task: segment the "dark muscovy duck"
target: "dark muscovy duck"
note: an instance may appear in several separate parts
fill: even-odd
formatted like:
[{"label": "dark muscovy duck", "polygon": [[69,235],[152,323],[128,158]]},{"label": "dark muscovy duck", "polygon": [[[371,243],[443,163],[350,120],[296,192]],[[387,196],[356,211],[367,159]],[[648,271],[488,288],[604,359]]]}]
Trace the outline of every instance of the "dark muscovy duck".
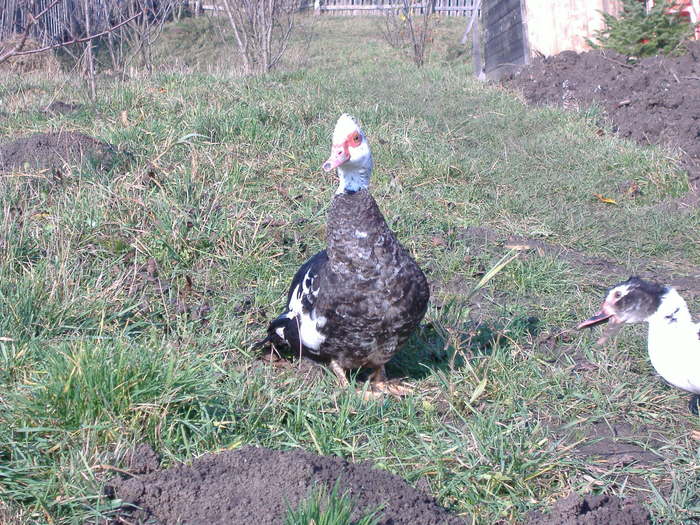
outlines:
[{"label": "dark muscovy duck", "polygon": [[403,387],[386,381],[385,366],[422,320],[428,306],[429,288],[424,274],[387,225],[368,188],[373,164],[368,142],[356,119],[344,113],[338,120],[333,134],[331,156],[323,165],[325,172],[337,168],[340,183],[329,209],[327,224],[327,249],[316,254],[299,269],[293,278],[288,295],[286,310],[269,324],[267,338],[258,345],[270,342],[277,348],[288,347],[294,352],[327,361],[342,385],[347,385],[346,369],[368,367],[374,369],[369,381],[373,389],[398,394],[405,392]]},{"label": "dark muscovy duck", "polygon": [[698,405],[700,401],[700,323],[694,323],[685,301],[674,288],[646,281],[638,277],[632,277],[628,280],[611,287],[599,312],[579,325],[580,330],[609,320],[613,325],[608,333],[599,342],[604,343],[608,336],[618,331],[625,323],[637,323],[646,321],[649,325],[648,336],[648,352],[652,364],[661,377],[674,386],[693,394],[689,407],[694,414],[698,414]]}]

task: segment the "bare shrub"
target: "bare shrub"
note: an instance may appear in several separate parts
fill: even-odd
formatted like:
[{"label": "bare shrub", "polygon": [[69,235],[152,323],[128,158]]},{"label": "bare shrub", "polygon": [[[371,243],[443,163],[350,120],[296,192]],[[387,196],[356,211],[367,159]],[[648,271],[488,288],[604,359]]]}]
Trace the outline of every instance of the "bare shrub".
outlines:
[{"label": "bare shrub", "polygon": [[[60,69],[59,62],[51,50],[44,50],[44,51],[16,56],[8,56],[6,60],[0,63],[0,71],[5,71],[15,73],[26,73],[34,71],[40,71],[50,73],[57,73]],[[23,35],[14,35],[0,42],[0,49],[13,49],[18,46],[24,37]],[[42,47],[41,43],[28,36],[22,44],[22,49],[26,51],[34,50],[38,50]]]},{"label": "bare shrub", "polygon": [[152,54],[153,46],[162,32],[165,22],[175,16],[182,8],[182,0],[131,0],[127,2],[120,0],[103,0],[102,7],[104,18],[114,21],[132,18],[129,22],[115,31],[108,33],[105,39],[111,62],[111,67],[115,72],[124,73],[125,69],[138,58],[141,66],[151,74],[153,70],[153,61]]},{"label": "bare shrub", "polygon": [[419,68],[424,64],[427,52],[433,41],[433,34],[437,20],[437,16],[434,11],[435,0],[400,0],[400,7],[387,10],[383,31],[384,38],[391,46],[406,53]]},{"label": "bare shrub", "polygon": [[[78,62],[82,62],[86,75],[93,85],[96,68],[94,43],[107,50],[111,69],[119,74],[138,57],[142,66],[149,72],[153,70],[152,52],[153,44],[162,31],[164,23],[176,14],[182,15],[186,3],[182,0],[57,0],[46,1],[26,0],[19,3],[10,14],[4,13],[2,19],[5,30],[13,25],[23,28],[23,32],[20,36],[7,39],[0,44],[0,63],[18,60],[23,57],[60,48]],[[28,48],[26,41],[30,36],[44,45]]]},{"label": "bare shrub", "polygon": [[266,73],[273,69],[279,62],[286,50],[294,27],[295,16],[300,6],[300,0],[220,0],[234,35],[235,44],[241,57],[244,69],[246,74],[259,74]]}]

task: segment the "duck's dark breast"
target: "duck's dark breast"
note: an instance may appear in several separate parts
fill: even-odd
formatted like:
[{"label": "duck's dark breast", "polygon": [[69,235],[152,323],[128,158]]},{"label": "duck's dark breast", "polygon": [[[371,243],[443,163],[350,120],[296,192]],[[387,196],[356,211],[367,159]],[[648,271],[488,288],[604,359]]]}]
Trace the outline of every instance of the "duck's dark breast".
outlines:
[{"label": "duck's dark breast", "polygon": [[389,360],[420,322],[426,311],[429,297],[429,288],[425,276],[413,259],[397,240],[387,225],[372,196],[365,189],[353,194],[339,194],[334,197],[328,217],[328,261],[319,275],[320,292],[317,304],[317,313],[327,319],[322,331],[327,338],[321,349],[324,357],[335,358],[343,367],[378,366]]}]

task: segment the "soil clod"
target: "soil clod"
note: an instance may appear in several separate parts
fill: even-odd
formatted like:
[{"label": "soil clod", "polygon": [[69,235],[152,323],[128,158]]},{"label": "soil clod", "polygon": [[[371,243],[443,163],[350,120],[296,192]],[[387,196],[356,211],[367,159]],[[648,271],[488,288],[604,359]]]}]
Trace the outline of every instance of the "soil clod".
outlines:
[{"label": "soil clod", "polygon": [[613,495],[588,495],[582,496],[572,494],[555,503],[551,511],[546,514],[540,511],[529,512],[524,525],[645,525],[651,522],[649,513],[639,502],[622,500]]},{"label": "soil clod", "polygon": [[66,115],[78,111],[84,107],[80,104],[76,104],[68,103],[61,101],[55,101],[45,108],[44,112],[48,115]]}]

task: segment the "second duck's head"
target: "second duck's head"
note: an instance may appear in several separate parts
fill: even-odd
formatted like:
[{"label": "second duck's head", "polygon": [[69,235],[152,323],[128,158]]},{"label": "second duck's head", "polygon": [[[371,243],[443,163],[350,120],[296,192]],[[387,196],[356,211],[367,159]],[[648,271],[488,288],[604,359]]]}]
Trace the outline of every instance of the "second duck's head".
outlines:
[{"label": "second duck's head", "polygon": [[607,294],[600,311],[595,315],[580,324],[579,329],[591,326],[608,320],[613,324],[628,323],[636,323],[646,321],[659,309],[663,296],[670,290],[662,285],[646,281],[638,277],[631,278],[612,287]]},{"label": "second duck's head", "polygon": [[337,167],[340,183],[336,193],[353,193],[359,190],[368,188],[373,162],[369,144],[366,137],[355,118],[347,114],[342,114],[337,122],[333,133],[331,155],[322,167],[327,172]]}]

